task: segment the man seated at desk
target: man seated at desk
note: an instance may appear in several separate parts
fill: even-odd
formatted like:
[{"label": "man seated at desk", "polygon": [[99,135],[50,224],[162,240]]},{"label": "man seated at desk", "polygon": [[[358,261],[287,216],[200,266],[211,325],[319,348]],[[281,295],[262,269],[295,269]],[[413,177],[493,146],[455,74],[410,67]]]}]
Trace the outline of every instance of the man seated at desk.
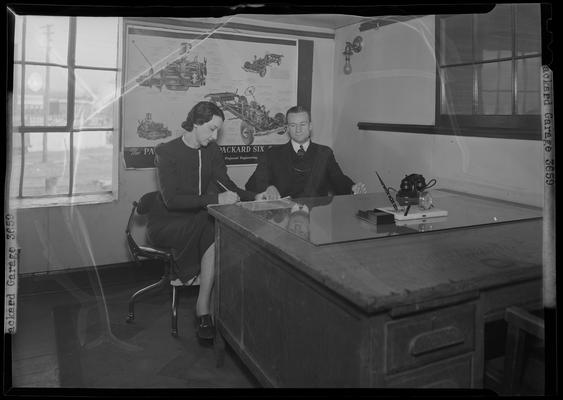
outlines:
[{"label": "man seated at desk", "polygon": [[360,182],[355,183],[343,173],[335,158],[333,151],[330,147],[311,142],[310,138],[312,125],[309,111],[302,106],[294,106],[287,111],[286,116],[287,126],[291,140],[286,144],[268,149],[260,159],[257,168],[246,184],[246,190],[258,193],[257,198],[265,200],[275,200],[281,197],[291,196],[292,198],[328,196],[329,192],[335,195],[367,193],[366,185]]}]

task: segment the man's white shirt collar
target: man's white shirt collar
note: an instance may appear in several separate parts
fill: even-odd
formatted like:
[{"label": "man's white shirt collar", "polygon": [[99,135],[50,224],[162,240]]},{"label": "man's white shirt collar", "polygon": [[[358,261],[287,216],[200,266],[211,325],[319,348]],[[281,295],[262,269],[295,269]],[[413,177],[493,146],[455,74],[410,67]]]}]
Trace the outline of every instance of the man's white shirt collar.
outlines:
[{"label": "man's white shirt collar", "polygon": [[306,205],[297,203],[293,205],[290,212],[293,213],[298,211],[302,211],[306,213],[309,213],[309,207]]},{"label": "man's white shirt collar", "polygon": [[300,144],[296,142],[293,140],[291,140],[292,145],[295,152],[297,153],[301,145],[303,148],[306,152],[310,144],[310,140],[302,144]]}]

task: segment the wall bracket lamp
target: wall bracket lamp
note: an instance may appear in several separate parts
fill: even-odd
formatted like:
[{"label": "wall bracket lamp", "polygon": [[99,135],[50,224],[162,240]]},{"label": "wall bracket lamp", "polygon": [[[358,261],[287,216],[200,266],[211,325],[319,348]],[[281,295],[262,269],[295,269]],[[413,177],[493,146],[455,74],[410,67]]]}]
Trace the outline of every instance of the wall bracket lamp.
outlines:
[{"label": "wall bracket lamp", "polygon": [[362,49],[362,36],[358,36],[351,42],[346,42],[345,47],[343,54],[345,55],[345,59],[344,72],[346,74],[351,74],[352,70],[350,62],[350,57],[352,54],[360,52]]}]

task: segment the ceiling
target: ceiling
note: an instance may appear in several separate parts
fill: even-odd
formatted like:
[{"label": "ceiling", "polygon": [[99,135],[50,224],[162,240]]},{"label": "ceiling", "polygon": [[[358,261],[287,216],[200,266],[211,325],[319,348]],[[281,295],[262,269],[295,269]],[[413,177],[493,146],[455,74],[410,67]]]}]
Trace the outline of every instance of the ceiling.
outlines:
[{"label": "ceiling", "polygon": [[238,14],[242,18],[276,23],[280,23],[331,29],[335,29],[369,20],[372,18],[359,16],[340,14],[282,14],[278,15],[268,14]]}]

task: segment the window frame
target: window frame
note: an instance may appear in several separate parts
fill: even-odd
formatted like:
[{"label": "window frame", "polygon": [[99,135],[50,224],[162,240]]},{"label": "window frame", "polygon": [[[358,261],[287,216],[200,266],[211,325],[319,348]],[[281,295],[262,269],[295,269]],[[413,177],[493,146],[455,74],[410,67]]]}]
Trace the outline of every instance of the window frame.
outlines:
[{"label": "window frame", "polygon": [[[435,47],[434,51],[436,63],[435,68],[436,79],[435,98],[435,121],[433,125],[422,125],[364,122],[358,122],[357,127],[361,130],[399,132],[459,136],[493,138],[525,140],[541,140],[541,114],[482,115],[450,115],[441,113],[444,91],[442,67],[440,63],[441,56],[440,51],[441,43],[440,19],[446,15],[435,15]],[[541,65],[542,53],[516,57],[514,49],[516,42],[516,28],[515,24],[516,14],[514,3],[511,7],[512,21],[512,56],[506,59],[512,60],[512,69],[513,73],[512,82],[512,103],[511,108],[514,113],[517,91],[517,81],[518,77],[515,70],[515,62],[522,59],[539,57]],[[476,24],[476,14],[472,13],[472,24]],[[474,87],[478,84],[474,73],[473,80]],[[485,62],[498,62],[501,58]],[[474,93],[474,103],[478,94]],[[464,64],[473,65],[474,61]],[[542,72],[538,69],[538,78]],[[476,35],[475,28],[472,35]],[[465,65],[460,63],[455,65]]]},{"label": "window frame", "polygon": [[[537,58],[541,61],[541,50],[537,53],[520,56],[516,55],[516,8],[517,4],[510,4],[511,22],[511,57],[503,57],[487,60],[476,60],[474,54],[471,62],[441,65],[441,40],[442,34],[440,21],[448,16],[435,15],[435,30],[436,88],[435,128],[439,131],[453,131],[457,134],[464,136],[471,136],[530,140],[541,140],[541,123],[540,114],[515,114],[518,91],[518,77],[516,67],[516,61],[531,58]],[[442,109],[445,98],[445,86],[443,82],[443,68],[469,65],[474,66],[501,62],[503,61],[511,61],[512,76],[511,93],[511,114],[503,115],[484,115],[480,114],[466,115],[443,114]],[[478,87],[477,71],[473,67],[473,112],[477,109]],[[477,14],[472,14],[472,39],[475,44],[477,37]],[[541,71],[537,70],[538,80]]]},{"label": "window frame", "polygon": [[[13,125],[13,109],[9,114],[11,130],[10,150],[11,154],[11,165],[14,164],[11,140],[18,140],[22,150],[19,155],[20,167],[17,191],[15,194],[10,191],[10,201],[17,206],[25,207],[38,205],[43,206],[97,202],[104,199],[115,200],[117,196],[118,170],[118,157],[120,116],[116,106],[114,106],[114,117],[111,127],[75,127],[76,85],[76,71],[109,71],[115,73],[115,86],[117,95],[120,90],[120,72],[119,61],[121,26],[120,18],[117,18],[117,61],[115,67],[100,67],[76,64],[76,45],[78,16],[60,16],[68,18],[68,25],[67,64],[62,64],[49,62],[27,61],[26,56],[27,15],[21,15],[22,21],[21,28],[21,47],[19,51],[19,59],[13,58],[12,68],[20,65],[20,83],[19,103],[20,122],[18,127]],[[60,133],[68,133],[69,141],[69,162],[67,168],[69,175],[67,193],[31,195],[23,195],[25,168],[25,135],[31,133]],[[25,82],[26,66],[32,66],[65,68],[67,72],[66,125],[25,125],[25,107],[26,103]],[[112,183],[110,189],[85,192],[74,192],[75,154],[77,150],[74,145],[76,136],[83,132],[112,132]],[[14,22],[14,41],[18,34],[16,30],[18,26]],[[16,104],[14,100],[9,108]]]}]

